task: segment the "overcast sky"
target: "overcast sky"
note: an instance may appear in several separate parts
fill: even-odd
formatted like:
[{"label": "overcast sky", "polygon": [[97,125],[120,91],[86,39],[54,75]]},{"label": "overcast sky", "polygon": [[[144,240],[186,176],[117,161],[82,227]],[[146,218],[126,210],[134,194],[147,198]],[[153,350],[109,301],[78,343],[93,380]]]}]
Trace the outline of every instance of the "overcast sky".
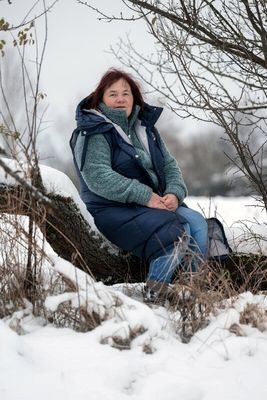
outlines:
[{"label": "overcast sky", "polygon": [[[40,88],[47,96],[45,102],[48,107],[45,116],[47,123],[42,125],[45,129],[38,136],[41,152],[41,160],[62,158],[70,154],[68,141],[72,131],[76,127],[75,116],[75,110],[79,101],[90,93],[95,87],[100,78],[107,69],[112,66],[122,67],[117,59],[110,52],[110,46],[116,47],[120,38],[124,38],[128,35],[136,48],[144,54],[148,54],[154,51],[153,38],[148,34],[147,29],[143,21],[133,22],[106,22],[98,20],[97,14],[85,6],[80,4],[75,0],[59,0],[48,14],[48,39],[42,72],[42,84]],[[39,14],[43,10],[42,1],[30,0],[12,0],[12,5],[8,4],[8,0],[0,0],[1,15],[14,25],[19,24],[35,3],[38,5],[32,11],[29,18]],[[169,111],[165,110],[161,118],[161,126],[168,122],[172,134],[176,135],[180,130],[185,140],[190,138],[192,133],[198,133],[202,130],[207,130],[198,122],[186,119],[182,121],[179,117]],[[121,11],[129,15],[129,10],[123,4],[122,0],[89,0],[87,1],[110,14],[118,15]],[[44,29],[44,19],[40,18],[37,24],[38,44],[41,46]],[[46,5],[51,5],[54,0],[46,0]]]},{"label": "overcast sky", "polygon": [[[143,51],[150,50],[153,44],[147,33],[146,27],[143,22],[129,23],[118,22],[110,23],[99,21],[96,14],[86,6],[81,5],[75,0],[59,0],[48,16],[48,40],[42,76],[43,88],[47,95],[47,99],[52,106],[56,106],[60,108],[77,103],[80,97],[86,95],[93,90],[101,75],[111,66],[121,66],[115,57],[109,53],[111,45],[116,46],[120,37],[124,37],[128,34]],[[0,1],[1,13],[12,23],[16,24],[21,21],[34,2],[34,0],[12,0],[12,5],[9,5],[7,0]],[[117,14],[125,9],[121,0],[99,0],[89,2],[110,13]],[[36,15],[42,7],[42,0],[30,15]],[[38,35],[42,36],[42,30],[39,23]],[[53,0],[47,0],[47,4],[51,4]]]},{"label": "overcast sky", "polygon": [[[120,38],[126,39],[127,34],[139,52],[146,54],[154,52],[154,41],[143,21],[129,22],[106,22],[98,20],[99,16],[93,11],[84,5],[78,4],[77,0],[58,0],[48,15],[48,39],[42,73],[42,90],[46,93],[49,106],[48,114],[52,116],[56,113],[73,112],[73,117],[77,103],[94,89],[101,76],[111,66],[123,67],[110,51],[111,46],[116,47]],[[0,0],[0,6],[1,14],[12,24],[16,25],[22,21],[33,5],[37,4],[28,18],[38,15],[43,9],[43,0],[11,0],[11,6],[7,0]],[[112,15],[119,15],[122,11],[124,15],[131,16],[132,12],[124,5],[122,0],[86,0],[92,5]],[[182,120],[173,114],[173,118],[177,120],[178,125],[182,124],[186,134],[201,129],[201,123],[190,120]],[[37,29],[39,46],[44,30],[43,18],[38,20]],[[55,0],[46,0],[47,6],[51,5]]]},{"label": "overcast sky", "polygon": [[[70,152],[68,142],[71,133],[75,126],[75,110],[79,101],[93,91],[100,78],[107,69],[112,66],[123,67],[110,51],[111,46],[116,47],[120,38],[124,38],[128,35],[138,49],[145,53],[153,51],[153,41],[147,32],[145,24],[141,21],[133,23],[119,22],[110,23],[98,20],[97,14],[85,6],[80,4],[75,0],[59,0],[48,14],[48,38],[42,72],[40,89],[47,95],[45,102],[48,107],[45,116],[45,128],[38,136],[43,159],[54,157],[53,152],[57,153],[56,157],[61,157]],[[9,4],[7,0],[0,0],[0,14],[11,24],[16,26],[21,23],[33,5],[37,4],[26,19],[37,16],[43,9],[42,0],[11,0],[13,4]],[[90,4],[94,5],[110,14],[118,15],[122,12],[129,14],[129,10],[123,4],[122,0],[90,0]],[[40,18],[36,22],[39,47],[41,48],[42,40],[44,33],[44,18]],[[55,0],[46,0],[47,6],[51,5]],[[29,57],[29,65],[34,65],[33,60]],[[27,45],[27,52],[31,51]],[[3,60],[7,62],[7,57]]]}]

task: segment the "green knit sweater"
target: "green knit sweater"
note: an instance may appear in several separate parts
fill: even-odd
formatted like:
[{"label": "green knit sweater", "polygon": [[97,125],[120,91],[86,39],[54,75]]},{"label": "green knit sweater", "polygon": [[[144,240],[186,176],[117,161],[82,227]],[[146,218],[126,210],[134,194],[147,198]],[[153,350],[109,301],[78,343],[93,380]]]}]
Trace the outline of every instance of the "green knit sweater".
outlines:
[{"label": "green knit sweater", "polygon": [[[100,134],[89,136],[87,152],[84,167],[82,173],[83,178],[88,186],[94,193],[110,200],[126,203],[136,203],[142,205],[146,205],[150,199],[152,191],[156,191],[158,180],[154,171],[150,155],[139,140],[135,132],[134,127],[140,107],[136,105],[131,115],[128,119],[125,112],[126,111],[122,110],[108,108],[103,102],[99,107],[103,114],[113,122],[120,126],[127,135],[135,148],[136,152],[139,156],[142,164],[148,172],[153,182],[153,189],[141,183],[135,179],[126,178],[112,169],[110,147],[105,137]],[[165,163],[164,170],[166,181],[166,187],[165,194],[170,193],[175,194],[181,203],[187,194],[187,190],[180,170],[175,159],[170,154],[162,140],[161,141]],[[76,144],[74,153],[78,165],[80,165],[82,152],[84,143],[84,136],[79,135]]]}]

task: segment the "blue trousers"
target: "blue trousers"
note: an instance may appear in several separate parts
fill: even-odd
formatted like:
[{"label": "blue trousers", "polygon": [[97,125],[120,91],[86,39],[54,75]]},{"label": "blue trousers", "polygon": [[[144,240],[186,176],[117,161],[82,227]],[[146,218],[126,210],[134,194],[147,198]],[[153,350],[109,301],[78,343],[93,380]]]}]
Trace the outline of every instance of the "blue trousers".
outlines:
[{"label": "blue trousers", "polygon": [[194,272],[207,256],[208,236],[208,228],[206,220],[199,212],[183,206],[181,206],[176,209],[176,213],[184,218],[188,222],[184,224],[185,234],[179,241],[166,249],[163,249],[162,254],[157,258],[151,261],[149,267],[148,280],[158,281],[166,283],[170,282],[174,272],[177,267],[182,261],[186,253],[189,255],[190,261],[189,269]]}]

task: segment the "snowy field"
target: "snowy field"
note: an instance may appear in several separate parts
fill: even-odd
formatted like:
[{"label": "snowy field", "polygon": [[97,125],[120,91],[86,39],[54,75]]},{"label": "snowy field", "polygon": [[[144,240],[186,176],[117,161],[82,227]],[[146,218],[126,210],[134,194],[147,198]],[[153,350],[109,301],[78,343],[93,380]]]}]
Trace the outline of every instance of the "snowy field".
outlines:
[{"label": "snowy field", "polygon": [[[176,331],[173,317],[163,307],[151,308],[126,296],[117,290],[96,284],[106,294],[117,293],[123,303],[120,314],[112,316],[91,332],[78,333],[66,328],[56,328],[48,324],[41,318],[33,318],[30,305],[25,303],[25,309],[17,312],[10,317],[0,320],[0,400],[147,400],[267,400],[267,382],[266,378],[267,362],[267,299],[265,294],[253,295],[249,293],[244,293],[226,304],[211,317],[208,326],[196,333],[188,344],[182,343]],[[243,251],[266,252],[267,222],[266,213],[255,207],[256,201],[250,198],[227,198],[220,197],[212,199],[200,198],[187,198],[188,206],[202,210],[207,217],[216,216],[224,223],[228,239],[233,247]],[[66,176],[50,168],[46,167],[41,170],[46,187],[59,193],[72,196],[86,216],[86,210],[80,202],[77,191]],[[49,257],[43,269],[62,271],[67,275],[73,273],[74,268],[69,263],[57,256],[47,242],[44,248]],[[141,325],[146,329],[132,341],[129,349],[122,350],[112,347],[112,335],[122,336]],[[256,305],[262,311],[260,323],[256,327],[240,322],[240,316],[248,303]],[[48,308],[53,308],[59,299],[51,298],[46,300]],[[77,277],[83,288],[84,273],[80,272]],[[254,232],[254,240],[248,240],[250,232]],[[4,175],[0,177],[2,182],[7,179]],[[87,214],[88,221],[93,221]]]},{"label": "snowy field", "polygon": [[223,223],[226,235],[233,250],[240,252],[262,253],[267,254],[267,215],[265,209],[258,207],[259,203],[254,199],[250,197],[223,197],[219,196],[214,198],[190,197],[185,200],[188,206],[202,212],[207,217],[216,217]]},{"label": "snowy field", "polygon": [[230,326],[239,320],[239,312],[247,302],[259,302],[261,306],[267,308],[266,298],[262,296],[252,296],[246,292],[229,310],[222,312],[212,320],[209,326],[196,334],[189,344],[182,344],[165,326],[167,317],[162,311],[157,323],[162,325],[162,329],[152,339],[154,354],[145,354],[138,342],[132,344],[131,350],[121,351],[99,343],[106,327],[100,327],[89,333],[76,333],[68,329],[57,329],[50,326],[42,327],[39,322],[30,316],[25,318],[23,325],[25,329],[24,334],[19,336],[8,326],[8,321],[0,321],[0,396],[1,400],[97,400],[101,399],[110,400],[215,400],[266,400],[267,396],[266,370],[267,366],[267,334],[249,326],[242,326],[243,336],[239,337],[229,331]]}]

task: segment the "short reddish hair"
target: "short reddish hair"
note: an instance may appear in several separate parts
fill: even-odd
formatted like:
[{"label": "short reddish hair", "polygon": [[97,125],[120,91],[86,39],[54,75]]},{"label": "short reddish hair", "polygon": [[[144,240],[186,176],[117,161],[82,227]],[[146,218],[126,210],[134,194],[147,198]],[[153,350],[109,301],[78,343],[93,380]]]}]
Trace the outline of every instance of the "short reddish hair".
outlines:
[{"label": "short reddish hair", "polygon": [[143,110],[144,105],[144,101],[141,92],[140,88],[137,82],[132,78],[130,74],[115,68],[111,68],[103,75],[94,92],[88,96],[87,108],[91,108],[96,109],[102,100],[105,90],[107,89],[114,83],[123,78],[129,85],[131,89],[133,96],[134,100],[134,104],[138,104]]}]

